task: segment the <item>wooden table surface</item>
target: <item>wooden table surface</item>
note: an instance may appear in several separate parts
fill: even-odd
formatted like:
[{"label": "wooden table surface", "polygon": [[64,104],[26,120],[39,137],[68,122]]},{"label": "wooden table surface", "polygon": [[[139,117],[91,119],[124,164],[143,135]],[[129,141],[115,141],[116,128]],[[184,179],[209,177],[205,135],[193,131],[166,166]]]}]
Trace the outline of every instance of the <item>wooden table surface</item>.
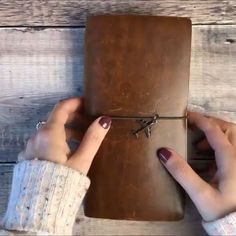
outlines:
[{"label": "wooden table surface", "polygon": [[[235,104],[236,94],[236,0],[230,0],[219,1],[215,0],[154,0],[93,0],[40,0],[36,1],[22,0],[9,1],[5,0],[0,0],[0,90],[0,184],[3,188],[0,192],[0,215],[2,216],[5,210],[11,185],[12,169],[17,157],[17,153],[24,147],[26,141],[35,130],[35,125],[39,120],[43,120],[56,102],[64,98],[83,95],[83,51],[85,24],[86,16],[96,14],[118,14],[122,13],[177,16],[191,17],[193,25],[189,107],[204,112],[225,117],[226,120],[236,121],[236,108]],[[84,217],[82,207],[79,211],[74,229],[74,234],[85,235],[205,235],[201,225],[201,219],[191,201],[187,197],[186,212],[184,219],[178,222],[144,222],[105,220],[88,218]],[[190,149],[191,157],[188,161],[204,175],[205,167],[209,160],[194,160],[195,156]]]}]

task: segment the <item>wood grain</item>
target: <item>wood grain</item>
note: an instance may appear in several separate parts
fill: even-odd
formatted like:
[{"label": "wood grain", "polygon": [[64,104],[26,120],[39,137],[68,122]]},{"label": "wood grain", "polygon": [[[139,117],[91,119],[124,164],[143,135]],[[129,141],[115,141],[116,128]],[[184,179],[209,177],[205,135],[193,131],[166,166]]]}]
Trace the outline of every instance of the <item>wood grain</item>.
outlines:
[{"label": "wood grain", "polygon": [[192,47],[192,52],[189,99],[189,110],[193,110],[224,119],[236,123],[236,109],[235,105],[236,95],[236,26],[198,26],[193,28]]},{"label": "wood grain", "polygon": [[[83,48],[84,28],[47,28],[43,29],[33,28],[0,28],[0,60],[1,82],[0,111],[0,154],[1,158],[0,162],[15,161],[17,153],[22,149],[26,141],[31,134],[35,132],[35,125],[38,121],[46,118],[47,114],[52,108],[55,103],[61,99],[74,96],[79,96],[83,94]],[[236,93],[236,82],[235,78],[236,68],[236,26],[223,26],[193,26],[191,74],[190,78],[189,109],[197,110],[236,122],[236,109],[235,105]]]},{"label": "wood grain", "polygon": [[[76,222],[74,226],[73,234],[76,235],[179,235],[183,236],[196,235],[206,235],[201,225],[201,219],[196,209],[193,205],[189,198],[187,196],[186,201],[186,205],[185,216],[183,220],[175,222],[160,222],[128,221],[100,219],[90,218],[85,217],[83,213],[83,207],[81,207],[78,213],[76,218]],[[1,187],[0,200],[0,217],[2,217],[6,209],[11,186],[11,182],[12,176],[13,165],[5,164],[0,164],[0,183]]]},{"label": "wood grain", "polygon": [[100,14],[126,14],[124,13],[135,14],[162,15],[191,17],[193,24],[236,24],[236,2],[233,0],[226,0],[222,1],[216,0],[174,0],[176,1],[168,0],[92,0],[40,0],[36,1],[26,0],[16,0],[12,1],[6,0],[1,0],[0,5],[0,21],[2,26],[84,26],[87,15]]}]

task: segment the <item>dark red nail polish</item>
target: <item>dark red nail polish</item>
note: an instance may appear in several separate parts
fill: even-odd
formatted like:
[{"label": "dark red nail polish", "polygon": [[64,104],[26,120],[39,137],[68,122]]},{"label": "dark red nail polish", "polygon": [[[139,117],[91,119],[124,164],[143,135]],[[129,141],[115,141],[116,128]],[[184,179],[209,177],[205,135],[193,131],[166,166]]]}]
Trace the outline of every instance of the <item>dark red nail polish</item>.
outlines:
[{"label": "dark red nail polish", "polygon": [[171,156],[171,152],[165,148],[161,148],[157,150],[157,155],[162,162],[166,163]]},{"label": "dark red nail polish", "polygon": [[104,116],[100,118],[99,123],[104,129],[108,129],[110,127],[111,123],[111,121],[112,121],[110,117],[106,116]]}]

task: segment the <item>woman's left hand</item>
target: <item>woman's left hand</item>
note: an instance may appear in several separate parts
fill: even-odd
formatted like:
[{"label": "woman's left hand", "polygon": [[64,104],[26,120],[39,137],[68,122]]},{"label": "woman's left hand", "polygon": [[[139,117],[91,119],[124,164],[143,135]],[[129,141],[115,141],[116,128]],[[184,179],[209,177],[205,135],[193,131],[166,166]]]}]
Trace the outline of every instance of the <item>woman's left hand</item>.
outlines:
[{"label": "woman's left hand", "polygon": [[[18,159],[20,160],[24,159],[31,160],[36,158],[40,160],[45,160],[65,165],[80,171],[86,175],[89,169],[93,159],[109,129],[111,124],[111,118],[107,117],[99,117],[90,125],[84,135],[82,131],[75,130],[67,127],[67,125],[73,122],[78,124],[81,123],[82,111],[82,98],[72,98],[61,102],[56,105],[50,114],[48,119],[45,125],[37,131],[35,135],[29,139],[25,150],[19,154]],[[73,154],[66,142],[71,139],[76,139],[81,141],[80,145]]]}]

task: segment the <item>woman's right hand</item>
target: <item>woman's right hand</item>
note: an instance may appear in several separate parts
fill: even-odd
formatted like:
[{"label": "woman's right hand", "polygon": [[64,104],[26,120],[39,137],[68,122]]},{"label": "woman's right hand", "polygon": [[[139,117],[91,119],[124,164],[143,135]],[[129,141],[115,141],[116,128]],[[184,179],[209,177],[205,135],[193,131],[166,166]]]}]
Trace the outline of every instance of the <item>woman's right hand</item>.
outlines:
[{"label": "woman's right hand", "polygon": [[213,150],[214,152],[217,170],[211,182],[207,183],[196,174],[193,170],[180,156],[180,155],[170,148],[162,148],[158,150],[158,155],[161,161],[169,172],[184,189],[187,192],[197,208],[204,221],[212,221],[222,217],[229,213],[236,211],[236,125],[213,117],[207,117],[195,112],[188,112],[188,123],[194,128],[193,130],[199,129],[204,132],[205,136],[203,139],[196,143],[196,148],[202,151]]}]

